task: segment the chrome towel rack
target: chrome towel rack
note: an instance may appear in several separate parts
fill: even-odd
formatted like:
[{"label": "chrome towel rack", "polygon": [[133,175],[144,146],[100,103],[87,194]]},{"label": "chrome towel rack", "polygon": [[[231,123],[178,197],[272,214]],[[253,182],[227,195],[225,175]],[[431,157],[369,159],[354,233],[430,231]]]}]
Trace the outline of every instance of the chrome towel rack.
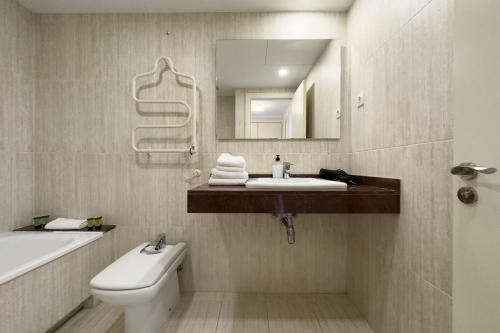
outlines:
[{"label": "chrome towel rack", "polygon": [[[193,76],[177,71],[172,61],[169,57],[163,56],[156,60],[153,70],[148,72],[136,75],[132,81],[132,95],[135,102],[139,104],[175,104],[184,106],[186,108],[188,115],[185,121],[177,124],[153,125],[136,125],[132,131],[132,147],[135,152],[142,153],[188,153],[192,155],[196,153],[197,145],[197,100],[196,96],[197,90],[197,85],[196,80]],[[167,69],[171,71],[176,77],[182,77],[190,80],[192,84],[193,97],[192,108],[186,101],[180,100],[165,100],[143,99],[139,98],[137,87],[137,80],[141,78],[154,75],[159,69],[162,62],[165,63]],[[150,129],[173,128],[181,128],[186,126],[192,121],[192,131],[191,144],[186,148],[179,148],[173,149],[167,148],[163,149],[157,148],[138,148],[136,144],[136,133],[138,129]]]}]

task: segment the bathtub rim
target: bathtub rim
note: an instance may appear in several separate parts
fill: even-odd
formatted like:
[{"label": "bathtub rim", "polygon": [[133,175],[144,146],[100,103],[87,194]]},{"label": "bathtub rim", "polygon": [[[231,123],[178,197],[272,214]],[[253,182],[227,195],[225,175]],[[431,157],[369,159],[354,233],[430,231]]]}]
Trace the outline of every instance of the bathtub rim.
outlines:
[{"label": "bathtub rim", "polygon": [[62,235],[72,235],[77,237],[72,242],[54,251],[50,252],[35,259],[18,266],[14,269],[0,275],[0,286],[8,283],[26,274],[55,260],[81,248],[103,237],[103,231],[51,231],[50,233],[33,231],[9,231],[7,232],[0,233],[0,238],[7,237],[8,234],[17,235],[44,235],[45,237],[52,234]]}]

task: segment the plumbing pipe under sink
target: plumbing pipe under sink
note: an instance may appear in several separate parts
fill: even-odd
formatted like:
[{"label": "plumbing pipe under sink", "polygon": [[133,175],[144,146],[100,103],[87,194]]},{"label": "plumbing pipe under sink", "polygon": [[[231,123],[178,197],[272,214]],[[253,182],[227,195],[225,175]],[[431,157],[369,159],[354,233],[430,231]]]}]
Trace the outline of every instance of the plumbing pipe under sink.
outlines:
[{"label": "plumbing pipe under sink", "polygon": [[294,219],[294,215],[292,214],[287,214],[279,216],[280,222],[285,228],[286,229],[288,245],[289,244],[291,245],[295,243],[295,236]]}]

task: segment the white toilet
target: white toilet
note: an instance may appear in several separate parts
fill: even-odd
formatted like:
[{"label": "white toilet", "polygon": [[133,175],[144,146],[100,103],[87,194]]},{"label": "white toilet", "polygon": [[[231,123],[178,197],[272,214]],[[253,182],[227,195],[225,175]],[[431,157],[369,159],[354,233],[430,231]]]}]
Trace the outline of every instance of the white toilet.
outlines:
[{"label": "white toilet", "polygon": [[156,333],[168,319],[180,297],[179,285],[177,271],[186,254],[186,244],[167,245],[160,249],[156,249],[148,243],[144,243],[130,251],[114,262],[93,278],[90,283],[92,295],[106,303],[124,306],[125,314],[125,333]]}]

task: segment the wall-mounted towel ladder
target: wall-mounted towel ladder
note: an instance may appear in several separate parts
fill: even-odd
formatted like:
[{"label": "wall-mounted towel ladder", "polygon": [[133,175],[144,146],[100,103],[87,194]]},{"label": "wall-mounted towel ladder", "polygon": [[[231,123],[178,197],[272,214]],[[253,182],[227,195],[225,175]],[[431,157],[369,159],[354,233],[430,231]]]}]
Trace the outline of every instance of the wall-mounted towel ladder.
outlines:
[{"label": "wall-mounted towel ladder", "polygon": [[[156,60],[155,65],[152,71],[137,75],[133,78],[132,85],[132,95],[136,103],[141,104],[172,104],[183,105],[186,109],[188,113],[187,117],[184,122],[176,124],[166,125],[136,125],[132,131],[132,147],[134,151],[141,153],[188,153],[192,155],[196,152],[197,146],[197,88],[196,79],[192,76],[179,72],[176,70],[172,61],[169,57],[163,56]],[[193,93],[192,108],[190,106],[186,101],[178,100],[165,100],[143,99],[139,98],[137,87],[137,80],[144,77],[154,75],[159,69],[162,62],[164,62],[167,69],[171,71],[177,78],[180,77],[185,78],[190,80]],[[166,148],[162,149],[158,148],[138,148],[136,142],[136,133],[138,129],[151,129],[174,128],[179,128],[187,126],[192,120],[192,131],[191,144],[186,148]]]}]

